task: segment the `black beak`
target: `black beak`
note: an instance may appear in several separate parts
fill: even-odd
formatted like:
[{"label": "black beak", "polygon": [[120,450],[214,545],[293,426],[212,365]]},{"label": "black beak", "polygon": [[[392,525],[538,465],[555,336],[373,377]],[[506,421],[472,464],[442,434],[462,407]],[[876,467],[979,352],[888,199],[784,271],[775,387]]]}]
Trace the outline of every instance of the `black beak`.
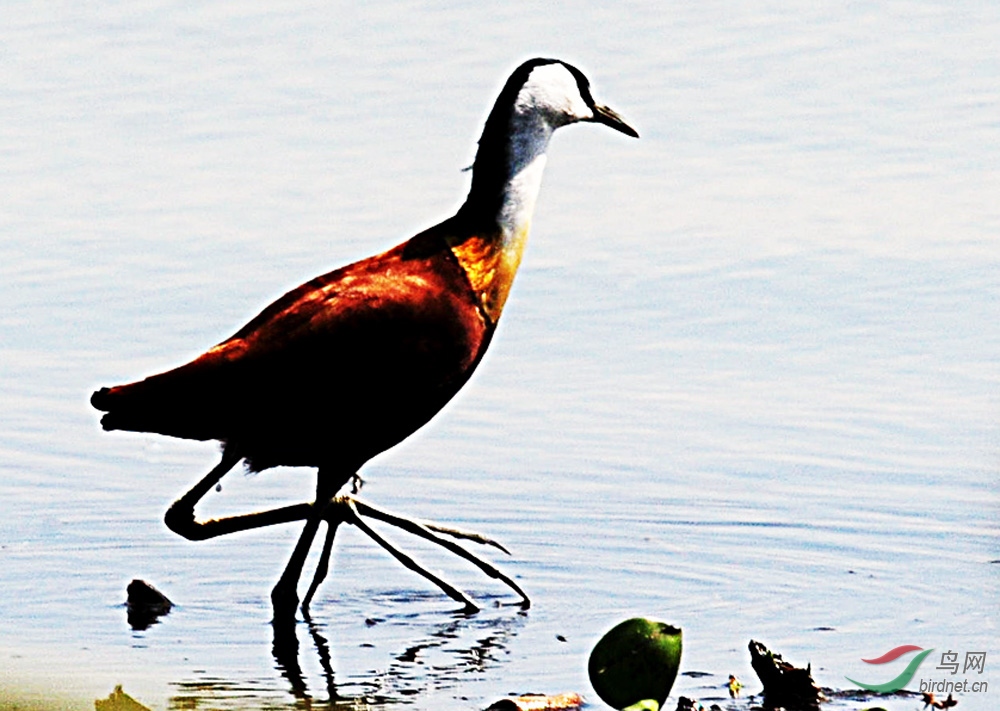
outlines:
[{"label": "black beak", "polygon": [[620,115],[606,106],[596,104],[593,106],[594,116],[593,121],[601,123],[632,137],[638,138],[640,136],[635,129],[628,125]]}]

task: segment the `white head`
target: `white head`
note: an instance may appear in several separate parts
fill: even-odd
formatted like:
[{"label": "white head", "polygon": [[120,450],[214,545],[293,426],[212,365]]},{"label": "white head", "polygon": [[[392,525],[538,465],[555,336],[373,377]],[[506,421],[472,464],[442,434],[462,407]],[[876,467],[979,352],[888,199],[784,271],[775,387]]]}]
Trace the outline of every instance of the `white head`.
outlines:
[{"label": "white head", "polygon": [[552,129],[581,120],[592,120],[594,113],[583,96],[576,77],[560,62],[535,66],[518,92],[514,102],[512,119],[544,121]]},{"label": "white head", "polygon": [[498,318],[519,265],[527,237],[541,181],[549,139],[557,128],[577,122],[598,122],[634,137],[639,136],[617,113],[593,100],[588,79],[576,68],[559,60],[538,58],[525,62],[511,74],[487,118],[473,167],[472,185],[468,197],[456,217],[468,232],[477,236],[476,246],[485,241],[489,243],[485,258],[481,245],[467,253],[460,247],[456,253],[491,318]]},{"label": "white head", "polygon": [[638,137],[637,132],[614,111],[594,101],[588,80],[578,68],[556,59],[535,58],[524,62],[509,77],[486,121],[473,169],[473,183],[469,202],[478,204],[484,214],[497,209],[510,180],[530,166],[539,171],[552,133],[559,127],[578,122],[602,123],[629,136]]},{"label": "white head", "polygon": [[591,95],[589,81],[580,70],[559,60],[535,59],[524,63],[512,74],[494,108],[494,114],[501,110],[505,99],[511,102],[508,107],[510,152],[508,157],[512,174],[545,152],[552,133],[557,128],[580,121],[601,122],[629,135],[637,137],[637,133],[615,112],[596,103]]},{"label": "white head", "polygon": [[[590,92],[589,81],[578,69],[558,60],[535,59],[525,63],[511,76],[511,83],[528,71],[513,101],[512,120],[519,118],[543,121],[551,129],[580,121],[594,121],[604,123],[628,135],[637,137],[637,133],[614,112],[595,103]],[[509,83],[505,90],[512,88]]]}]

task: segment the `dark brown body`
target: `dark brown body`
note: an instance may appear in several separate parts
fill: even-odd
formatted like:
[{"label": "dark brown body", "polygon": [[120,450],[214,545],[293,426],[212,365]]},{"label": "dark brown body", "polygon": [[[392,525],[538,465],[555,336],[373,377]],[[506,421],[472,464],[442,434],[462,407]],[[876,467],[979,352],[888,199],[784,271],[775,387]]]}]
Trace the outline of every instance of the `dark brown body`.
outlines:
[{"label": "dark brown body", "polygon": [[278,465],[315,466],[349,477],[373,456],[405,439],[438,412],[464,385],[483,356],[495,328],[450,245],[466,242],[453,218],[392,249],[311,280],[276,301],[233,336],[190,363],[139,382],[97,391],[91,402],[108,413],[102,419],[103,428],[159,433],[180,438],[223,441],[241,454],[255,471]]}]

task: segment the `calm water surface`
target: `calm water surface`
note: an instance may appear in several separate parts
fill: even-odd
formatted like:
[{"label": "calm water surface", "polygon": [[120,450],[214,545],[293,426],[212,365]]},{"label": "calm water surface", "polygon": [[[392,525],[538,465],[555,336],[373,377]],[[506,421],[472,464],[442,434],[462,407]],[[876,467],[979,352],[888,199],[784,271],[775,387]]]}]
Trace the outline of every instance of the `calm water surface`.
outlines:
[{"label": "calm water surface", "polygon": [[[730,672],[758,691],[745,646],[754,638],[813,670],[820,684],[845,689],[845,675],[881,683],[893,674],[860,663],[902,643],[955,652],[986,651],[987,694],[962,694],[960,710],[995,709],[1000,698],[998,632],[1000,409],[1000,10],[991,3],[857,5],[811,9],[776,3],[741,11],[728,4],[508,4],[493,11],[462,3],[240,5],[21,3],[0,26],[0,550],[0,689],[86,708],[118,684],[150,708],[294,708],[341,696],[361,704],[473,710],[513,691],[589,692],[585,656],[603,631],[627,615],[652,615],[684,627],[685,659],[675,694],[717,699]],[[342,263],[386,248],[450,213],[462,199],[480,125],[509,69],[538,53],[570,59],[589,73],[597,94],[640,128],[640,142],[584,125],[555,138],[528,254],[493,347],[469,387],[426,429],[367,466],[365,496],[384,507],[483,531],[505,542],[514,556],[497,561],[525,587],[535,605],[522,614],[504,588],[434,550],[413,544],[416,554],[486,604],[470,619],[352,529],[339,534],[333,577],[322,587],[294,665],[272,657],[268,595],[298,532],[288,527],[193,544],[176,538],[160,522],[166,506],[217,461],[214,445],[100,431],[88,393],[180,364],[226,336],[284,290]],[[309,499],[312,472],[281,469],[250,477],[234,473],[200,510],[213,517]],[[173,613],[145,632],[129,631],[121,603],[131,578],[149,579],[179,604]],[[918,674],[944,679],[936,651]],[[916,699],[880,701],[892,709],[919,708]]]}]

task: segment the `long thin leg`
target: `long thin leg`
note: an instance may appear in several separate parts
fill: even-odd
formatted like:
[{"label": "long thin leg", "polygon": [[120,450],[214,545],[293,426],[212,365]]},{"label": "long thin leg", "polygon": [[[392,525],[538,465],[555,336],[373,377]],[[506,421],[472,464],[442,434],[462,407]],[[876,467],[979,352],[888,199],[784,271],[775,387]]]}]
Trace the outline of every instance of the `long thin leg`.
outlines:
[{"label": "long thin leg", "polygon": [[426,522],[406,518],[376,507],[353,496],[340,496],[333,499],[324,517],[329,526],[324,548],[311,585],[302,606],[305,613],[316,590],[327,575],[334,537],[338,526],[343,522],[353,524],[399,560],[407,567],[430,580],[452,598],[464,604],[469,612],[477,609],[466,596],[445,581],[421,566],[411,557],[403,553],[370,528],[359,516],[363,515],[374,518],[435,543],[470,561],[491,577],[505,583],[522,597],[521,606],[526,609],[530,606],[530,600],[518,584],[495,567],[454,543],[434,534],[440,532],[458,538],[494,546],[507,552],[502,545],[478,533],[440,526]]},{"label": "long thin leg", "polygon": [[[309,612],[311,602],[319,586],[327,577],[329,570],[329,563],[332,553],[332,549],[336,533],[343,520],[342,516],[331,516],[330,511],[335,507],[329,506],[325,518],[327,525],[327,533],[320,559],[316,569],[311,583],[301,605],[301,609],[307,622],[310,623]],[[352,494],[358,494],[364,482],[359,473],[355,472],[351,477],[352,485]]]},{"label": "long thin leg", "polygon": [[193,487],[171,505],[165,516],[165,523],[171,530],[189,539],[197,538],[196,530],[204,524],[199,524],[195,521],[194,512],[194,507],[214,485],[238,463],[240,457],[235,446],[226,445],[223,451],[221,460],[210,472]]},{"label": "long thin leg", "polygon": [[304,563],[317,531],[321,517],[314,515],[310,515],[283,573],[272,590],[271,597],[275,624],[292,621],[299,602],[297,591],[297,584],[300,577]]},{"label": "long thin leg", "polygon": [[192,541],[204,540],[236,532],[307,519],[313,508],[312,504],[302,503],[259,512],[215,519],[199,522],[189,516],[180,523],[172,519],[167,521],[167,525],[176,533]]},{"label": "long thin leg", "polygon": [[315,571],[313,579],[301,605],[302,612],[307,615],[312,600],[319,586],[325,579],[329,570],[329,562],[332,552],[332,548],[337,530],[342,520],[341,518],[332,518],[329,514],[326,516],[327,528],[327,533],[320,560]]},{"label": "long thin leg", "polygon": [[[492,546],[510,554],[500,543],[479,534],[401,517],[351,497],[332,498],[339,488],[350,477],[338,478],[321,469],[317,476],[317,495],[314,503],[292,505],[255,513],[227,517],[200,522],[195,519],[194,506],[243,458],[234,445],[227,445],[218,465],[184,495],[172,504],[165,516],[165,523],[174,532],[190,540],[203,540],[230,533],[301,520],[306,523],[290,559],[271,595],[276,625],[294,623],[295,610],[298,605],[297,586],[305,562],[321,521],[327,519],[328,531],[317,569],[302,606],[303,612],[307,610],[319,586],[328,574],[333,542],[339,524],[345,520],[355,525],[408,568],[424,576],[472,613],[479,608],[463,593],[423,567],[383,538],[362,520],[360,512],[440,545],[474,564],[491,577],[505,583],[521,596],[523,608],[531,604],[523,590],[510,578],[490,564],[453,542],[438,536],[435,532]],[[340,509],[332,515],[331,509]]]},{"label": "long thin leg", "polygon": [[267,511],[199,522],[195,518],[194,507],[242,458],[236,446],[227,445],[223,451],[221,461],[201,480],[185,494],[171,505],[164,518],[166,525],[174,532],[190,540],[203,540],[239,531],[257,528],[304,519],[313,508],[308,504],[302,504],[278,508]]},{"label": "long thin leg", "polygon": [[[499,543],[478,533],[440,526],[429,522],[410,520],[390,513],[352,496],[359,512],[421,536],[421,531],[411,529],[406,525],[421,526],[432,531],[443,533],[461,539],[471,540],[484,545],[491,545],[510,555],[509,551]],[[339,526],[343,521],[343,515],[338,509],[342,508],[343,502],[335,499],[325,518],[328,528],[323,550],[311,584],[301,606],[304,613],[308,612],[312,600],[319,586],[327,577],[329,570],[329,562],[336,533]],[[480,560],[475,559],[476,564],[493,577],[509,583],[521,595],[525,604],[529,602],[519,587],[496,569]],[[490,570],[484,569],[482,565],[488,566]],[[431,538],[436,542],[443,544],[435,538]],[[357,485],[352,490],[357,493]],[[464,550],[458,554],[463,555]]]},{"label": "long thin leg", "polygon": [[341,480],[329,475],[322,467],[317,474],[317,490],[316,499],[306,520],[306,524],[286,567],[271,593],[272,604],[276,624],[294,620],[295,611],[299,603],[297,587],[305,561],[319,527],[333,496],[347,478]]}]

